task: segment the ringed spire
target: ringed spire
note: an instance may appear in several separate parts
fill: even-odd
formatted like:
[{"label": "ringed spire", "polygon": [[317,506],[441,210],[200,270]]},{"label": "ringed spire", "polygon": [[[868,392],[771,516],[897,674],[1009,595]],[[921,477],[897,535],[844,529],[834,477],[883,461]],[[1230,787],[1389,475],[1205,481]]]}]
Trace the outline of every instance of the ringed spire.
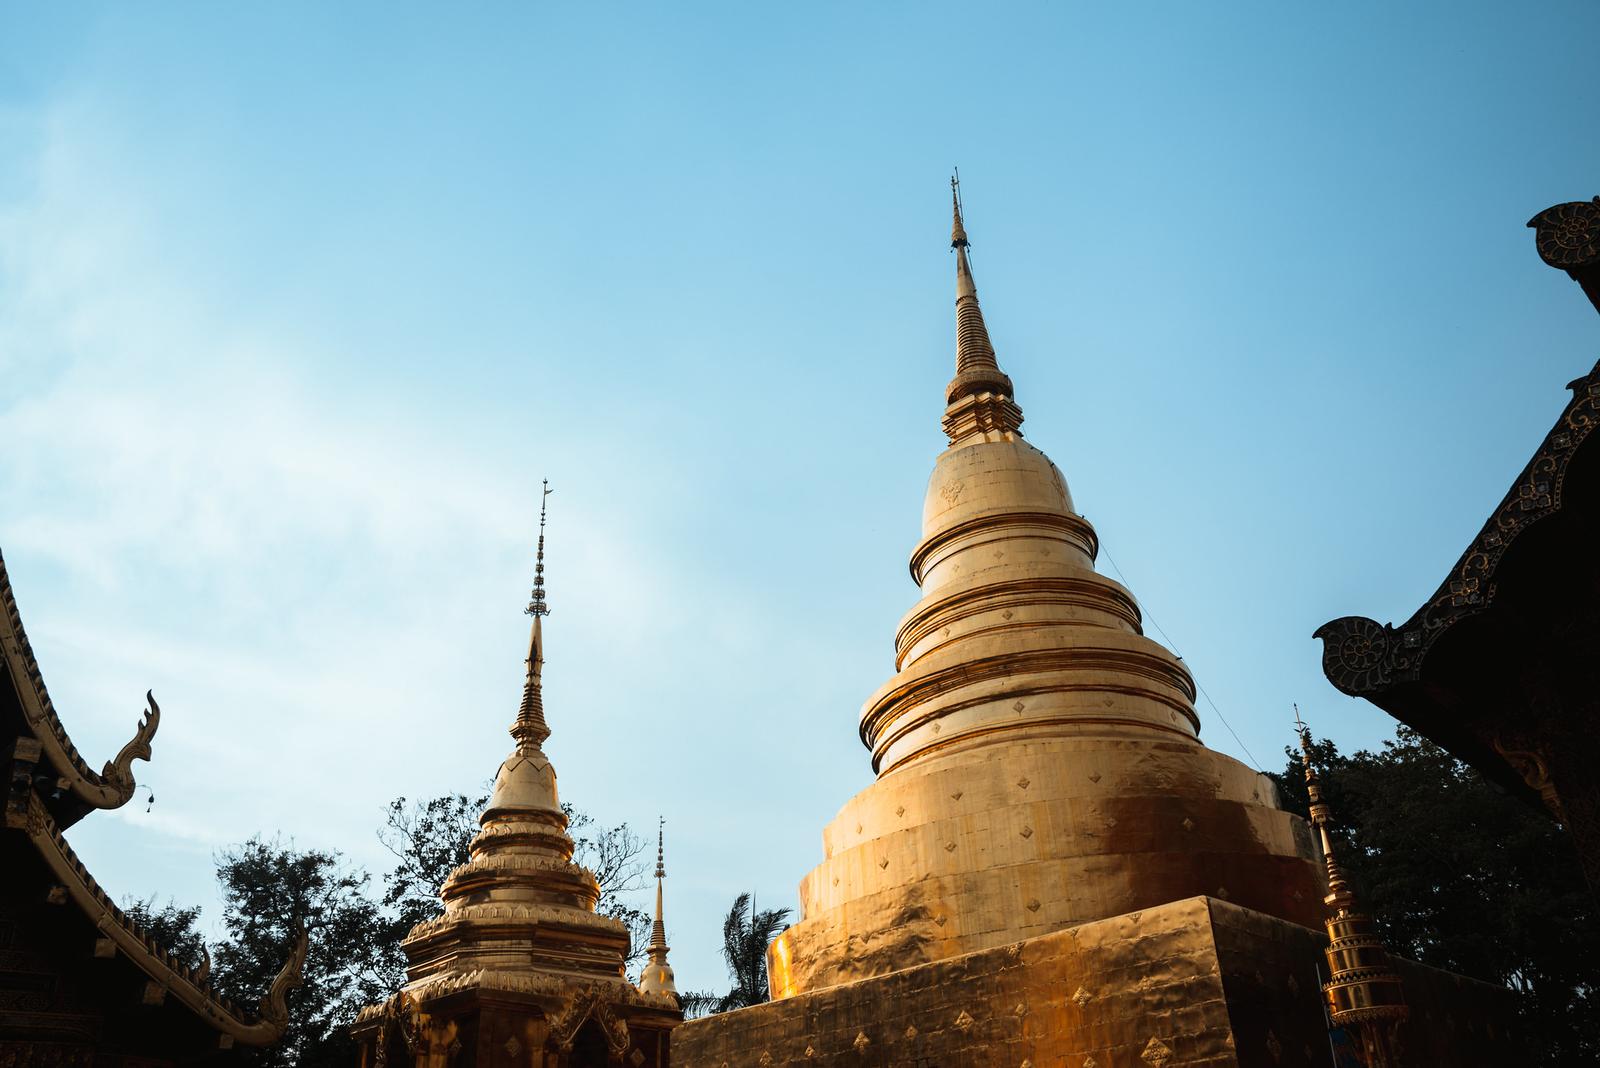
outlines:
[{"label": "ringed spire", "polygon": [[1020,438],[1021,411],[1012,398],[1012,381],[1001,371],[978,300],[968,249],[970,244],[964,225],[958,172],[951,177],[953,219],[951,245],[956,254],[956,374],[946,388],[946,410],[942,424],[952,446],[980,441]]},{"label": "ringed spire", "polygon": [[1399,1064],[1399,1029],[1409,1017],[1402,980],[1393,965],[1372,918],[1356,909],[1355,895],[1335,854],[1329,829],[1333,821],[1331,807],[1321,794],[1321,784],[1312,762],[1311,734],[1295,705],[1295,718],[1309,800],[1310,822],[1317,833],[1325,860],[1329,892],[1324,900],[1330,911],[1324,920],[1329,940],[1325,952],[1330,978],[1323,988],[1333,1023],[1356,1032],[1366,1063],[1374,1068],[1392,1068]]},{"label": "ringed spire", "polygon": [[655,876],[657,881],[655,911],[651,937],[647,950],[648,962],[642,972],[639,987],[642,992],[648,994],[677,994],[673,972],[667,961],[668,947],[665,936],[663,902],[664,858],[664,818],[660,818],[658,824],[658,852]]},{"label": "ringed spire", "polygon": [[516,741],[519,752],[526,753],[539,749],[551,733],[544,717],[541,682],[543,661],[542,618],[550,614],[545,587],[544,562],[548,496],[552,493],[546,478],[542,486],[539,535],[537,545],[534,581],[529,603],[524,610],[532,619],[522,701],[510,733]]}]

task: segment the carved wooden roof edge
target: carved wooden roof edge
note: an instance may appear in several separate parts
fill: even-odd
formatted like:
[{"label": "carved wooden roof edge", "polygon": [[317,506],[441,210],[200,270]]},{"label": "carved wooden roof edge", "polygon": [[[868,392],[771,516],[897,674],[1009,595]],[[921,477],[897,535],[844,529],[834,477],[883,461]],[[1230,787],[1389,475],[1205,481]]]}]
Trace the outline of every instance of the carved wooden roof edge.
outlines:
[{"label": "carved wooden roof edge", "polygon": [[0,552],[0,656],[4,656],[25,721],[42,746],[43,752],[71,794],[92,808],[113,809],[131,800],[137,785],[131,766],[134,759],[150,759],[150,743],[159,722],[159,710],[151,698],[151,710],[139,723],[134,736],[100,772],[94,771],[83,759],[54,708],[35,655],[26,634],[3,557]]},{"label": "carved wooden roof edge", "polygon": [[1456,623],[1486,611],[1496,595],[1495,572],[1509,547],[1540,520],[1561,510],[1564,480],[1570,460],[1600,422],[1600,362],[1589,373],[1567,384],[1573,395],[1558,421],[1435,593],[1399,628],[1364,616],[1344,616],[1322,624],[1312,636],[1323,641],[1323,673],[1336,688],[1352,696],[1371,697],[1417,679],[1428,650]]},{"label": "carved wooden roof edge", "polygon": [[298,985],[308,947],[307,935],[302,930],[289,958],[274,980],[254,1020],[243,1015],[233,1002],[219,995],[206,983],[209,961],[199,969],[190,969],[156,941],[149,933],[130,920],[99,885],[69,845],[37,794],[29,793],[26,833],[68,896],[104,936],[113,940],[123,955],[215,1029],[246,1045],[265,1046],[280,1040],[288,1024],[287,989]]}]

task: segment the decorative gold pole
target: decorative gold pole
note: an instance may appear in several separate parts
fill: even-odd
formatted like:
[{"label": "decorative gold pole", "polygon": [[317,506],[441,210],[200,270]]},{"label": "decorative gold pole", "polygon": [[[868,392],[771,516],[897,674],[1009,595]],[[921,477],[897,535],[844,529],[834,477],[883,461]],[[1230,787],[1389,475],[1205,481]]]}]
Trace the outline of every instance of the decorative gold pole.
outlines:
[{"label": "decorative gold pole", "polygon": [[1310,819],[1319,836],[1327,871],[1329,892],[1324,900],[1332,911],[1325,921],[1329,942],[1326,952],[1331,979],[1323,987],[1334,1024],[1349,1030],[1358,1039],[1367,1068],[1400,1068],[1399,1027],[1409,1016],[1401,981],[1371,917],[1356,911],[1354,896],[1335,855],[1329,830],[1332,820],[1330,806],[1322,799],[1320,784],[1311,760],[1311,736],[1295,705],[1296,722],[1310,804]]},{"label": "decorative gold pole", "polygon": [[658,827],[658,856],[655,875],[657,881],[655,911],[651,937],[648,947],[648,962],[643,970],[639,987],[642,993],[677,995],[673,971],[667,962],[668,948],[665,935],[663,906],[664,854],[664,817]]}]

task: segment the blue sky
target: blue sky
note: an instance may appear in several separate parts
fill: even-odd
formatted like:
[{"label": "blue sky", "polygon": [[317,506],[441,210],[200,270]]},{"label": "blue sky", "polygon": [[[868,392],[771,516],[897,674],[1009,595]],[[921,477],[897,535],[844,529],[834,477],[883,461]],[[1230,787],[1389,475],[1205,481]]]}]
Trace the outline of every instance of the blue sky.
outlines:
[{"label": "blue sky", "polygon": [[[785,904],[821,853],[820,828],[871,773],[854,724],[861,701],[892,672],[892,633],[916,593],[906,573],[954,350],[946,175],[962,166],[977,279],[994,340],[1037,443],[1057,461],[1115,564],[1257,760],[1276,769],[1296,700],[1319,732],[1351,747],[1380,741],[1388,721],[1325,684],[1311,630],[1343,613],[1401,620],[1436,586],[1565,404],[1563,385],[1596,358],[1596,318],[1575,285],[1539,262],[1523,222],[1547,205],[1600,193],[1591,54],[1600,16],[1594,4],[910,5],[13,5],[0,11],[0,542],[56,703],[92,764],[117,751],[152,686],[166,709],[146,780],[160,800],[91,818],[70,836],[113,895],[168,893],[216,911],[211,854],[260,830],[384,866],[374,831],[388,798],[472,789],[494,772],[517,703],[539,479],[553,481],[547,702],[564,796],[604,821],[669,822],[669,927],[681,986],[722,987],[718,916],[740,889]],[[1249,760],[1205,702],[1203,739]]]}]

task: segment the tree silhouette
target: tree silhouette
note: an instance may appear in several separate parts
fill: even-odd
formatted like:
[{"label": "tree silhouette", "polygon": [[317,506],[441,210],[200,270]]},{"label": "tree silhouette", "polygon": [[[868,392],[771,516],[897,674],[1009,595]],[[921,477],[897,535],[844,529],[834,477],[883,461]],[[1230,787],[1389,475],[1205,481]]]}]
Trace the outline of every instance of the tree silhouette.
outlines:
[{"label": "tree silhouette", "polygon": [[[1329,739],[1312,745],[1312,760],[1333,813],[1336,850],[1364,911],[1374,915],[1391,952],[1425,964],[1504,985],[1522,993],[1524,1063],[1557,1066],[1600,1063],[1600,920],[1571,843],[1557,822],[1504,794],[1472,768],[1403,725],[1381,750],[1342,755]],[[1286,808],[1305,816],[1308,802],[1299,750],[1287,747],[1288,762],[1283,775],[1274,775]]]},{"label": "tree silhouette", "polygon": [[789,908],[754,910],[752,893],[742,893],[734,901],[724,922],[723,933],[723,954],[734,986],[717,1004],[716,1011],[726,1011],[758,1004],[769,1000],[766,964],[766,950],[775,937],[788,927],[786,920],[792,914]]}]

